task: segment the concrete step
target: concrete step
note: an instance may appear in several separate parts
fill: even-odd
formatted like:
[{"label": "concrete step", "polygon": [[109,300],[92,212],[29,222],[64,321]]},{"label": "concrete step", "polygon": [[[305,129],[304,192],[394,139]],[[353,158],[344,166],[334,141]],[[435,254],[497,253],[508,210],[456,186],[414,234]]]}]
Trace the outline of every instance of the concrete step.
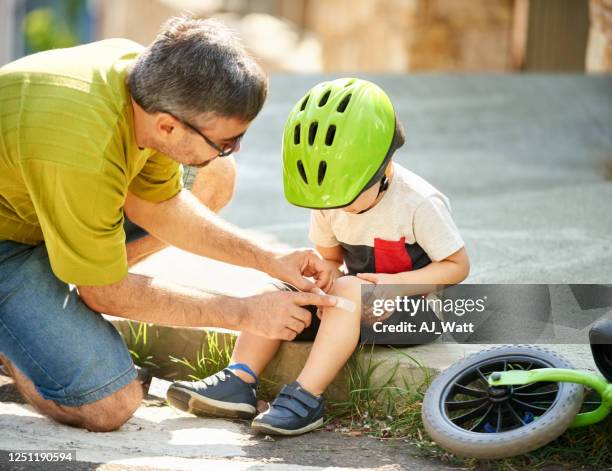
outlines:
[{"label": "concrete step", "polygon": [[[364,346],[364,351],[358,358],[360,368],[367,370],[368,367],[374,368],[371,378],[371,386],[380,387],[392,379],[391,383],[400,386],[407,384],[416,388],[420,386],[423,382],[466,354],[475,351],[483,347],[438,344],[399,349]],[[187,360],[191,365],[197,365],[203,359],[211,344],[214,351],[231,353],[231,347],[237,336],[237,332],[220,329],[183,328],[153,325],[148,325],[148,348],[138,350],[140,354],[151,357],[151,361],[158,366],[153,372],[155,376],[168,380],[189,379],[189,375],[197,374],[184,364],[172,361],[171,357]],[[282,343],[278,353],[261,376],[266,393],[276,394],[283,384],[290,383],[298,376],[306,361],[313,343],[295,341]],[[349,382],[347,377],[351,367],[347,365],[328,389],[325,396],[330,400],[341,401],[347,398]],[[130,328],[127,320],[112,318],[114,324],[127,340],[131,338]],[[204,361],[214,365],[223,355],[213,354]],[[226,363],[220,362],[219,369],[224,367]],[[389,377],[395,371],[394,379]]]}]

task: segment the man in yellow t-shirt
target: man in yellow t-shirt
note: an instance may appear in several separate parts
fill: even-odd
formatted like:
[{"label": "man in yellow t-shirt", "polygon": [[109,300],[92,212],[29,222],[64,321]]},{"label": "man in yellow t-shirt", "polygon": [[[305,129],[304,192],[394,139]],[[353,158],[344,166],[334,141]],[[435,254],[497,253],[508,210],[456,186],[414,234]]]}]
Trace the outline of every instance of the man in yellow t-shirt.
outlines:
[{"label": "man in yellow t-shirt", "polygon": [[[0,68],[0,358],[26,399],[39,411],[61,422],[97,431],[113,430],[122,425],[139,405],[142,394],[129,353],[114,328],[98,312],[146,322],[180,326],[217,326],[254,333],[265,337],[291,340],[310,324],[310,313],[303,305],[333,305],[334,298],[311,293],[274,292],[246,298],[216,296],[127,273],[132,262],[169,244],[197,254],[260,270],[309,292],[318,288],[304,277],[314,276],[320,285],[327,285],[328,269],[311,250],[276,253],[249,241],[213,214],[220,202],[204,190],[195,195],[181,187],[182,166],[201,167],[205,185],[234,186],[231,159],[222,159],[240,148],[240,139],[263,105],[267,92],[267,79],[255,62],[248,56],[233,34],[217,22],[176,17],[165,24],[155,41],[147,49],[129,40],[116,39],[31,55]],[[129,242],[134,227],[151,235]]]}]

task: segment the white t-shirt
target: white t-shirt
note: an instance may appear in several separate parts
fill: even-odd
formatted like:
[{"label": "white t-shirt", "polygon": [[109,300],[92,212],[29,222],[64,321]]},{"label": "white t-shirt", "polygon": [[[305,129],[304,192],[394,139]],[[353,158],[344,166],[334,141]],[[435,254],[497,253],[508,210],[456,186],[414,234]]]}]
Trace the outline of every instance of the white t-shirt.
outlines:
[{"label": "white t-shirt", "polygon": [[397,273],[420,268],[434,261],[443,260],[464,246],[463,240],[450,214],[450,204],[447,197],[422,178],[394,162],[394,174],[387,190],[376,206],[361,214],[348,213],[341,209],[319,210],[312,210],[309,237],[314,244],[325,247],[342,246],[346,265],[350,274],[369,272],[380,273]]}]

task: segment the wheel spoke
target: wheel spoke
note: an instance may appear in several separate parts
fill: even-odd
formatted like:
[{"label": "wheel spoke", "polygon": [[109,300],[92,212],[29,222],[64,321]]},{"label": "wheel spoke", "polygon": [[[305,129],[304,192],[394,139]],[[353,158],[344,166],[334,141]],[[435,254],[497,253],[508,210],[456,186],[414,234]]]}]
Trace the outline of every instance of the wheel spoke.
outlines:
[{"label": "wheel spoke", "polygon": [[448,411],[460,410],[473,408],[481,405],[482,403],[487,401],[487,397],[483,397],[464,401],[449,401],[445,403]]},{"label": "wheel spoke", "polygon": [[510,402],[507,402],[506,405],[511,412],[511,413],[518,422],[522,425],[526,425],[526,423],[523,419],[517,412]]},{"label": "wheel spoke", "polygon": [[478,431],[486,422],[492,414],[490,413],[494,410],[495,403],[491,403],[488,408],[484,415],[478,420],[479,421],[468,430],[472,431]]},{"label": "wheel spoke", "polygon": [[528,393],[522,392],[518,392],[515,390],[513,395],[522,400],[527,400],[531,402],[551,402],[555,400],[557,396],[558,391],[557,390],[541,392]]},{"label": "wheel spoke", "polygon": [[488,395],[486,391],[476,389],[472,388],[456,383],[453,387],[453,390],[457,388],[457,393],[455,393],[455,394],[459,393],[474,397],[485,397]]},{"label": "wheel spoke", "polygon": [[521,386],[517,386],[513,388],[513,391],[520,394],[532,392],[537,390],[546,386],[554,386],[556,387],[555,391],[558,391],[558,388],[555,383],[545,382],[534,382],[536,383],[531,383]]},{"label": "wheel spoke", "polygon": [[523,408],[536,413],[542,413],[548,411],[548,408],[537,406],[536,405],[527,403],[515,398],[512,398],[512,402],[513,401],[518,404]]},{"label": "wheel spoke", "polygon": [[[488,410],[485,412],[488,404],[487,401],[480,406],[473,410],[465,414],[455,417],[449,419],[457,425],[461,425],[471,420],[478,418],[481,414],[490,412]],[[492,408],[492,405],[488,406]]]},{"label": "wheel spoke", "polygon": [[502,427],[502,421],[503,413],[502,415],[503,404],[502,404],[498,407],[497,412],[497,418],[496,433],[498,433],[501,431]]},{"label": "wheel spoke", "polygon": [[488,385],[488,380],[487,378],[480,369],[481,368],[476,368],[476,370],[482,380],[484,381],[485,385],[489,386]]}]

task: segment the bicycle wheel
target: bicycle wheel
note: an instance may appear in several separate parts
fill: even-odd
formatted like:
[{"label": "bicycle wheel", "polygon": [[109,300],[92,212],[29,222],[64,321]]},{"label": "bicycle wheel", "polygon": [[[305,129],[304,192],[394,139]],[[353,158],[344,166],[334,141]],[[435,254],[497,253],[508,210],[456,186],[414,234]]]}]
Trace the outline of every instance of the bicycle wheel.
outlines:
[{"label": "bicycle wheel", "polygon": [[557,438],[568,428],[581,406],[583,397],[583,388],[580,384],[541,382],[524,385],[489,387],[487,378],[493,371],[528,370],[542,368],[573,368],[569,362],[555,353],[541,347],[525,345],[495,347],[469,356],[453,365],[437,377],[428,389],[423,402],[422,417],[427,432],[440,446],[459,456],[486,459],[503,458],[523,454],[538,448]]}]

